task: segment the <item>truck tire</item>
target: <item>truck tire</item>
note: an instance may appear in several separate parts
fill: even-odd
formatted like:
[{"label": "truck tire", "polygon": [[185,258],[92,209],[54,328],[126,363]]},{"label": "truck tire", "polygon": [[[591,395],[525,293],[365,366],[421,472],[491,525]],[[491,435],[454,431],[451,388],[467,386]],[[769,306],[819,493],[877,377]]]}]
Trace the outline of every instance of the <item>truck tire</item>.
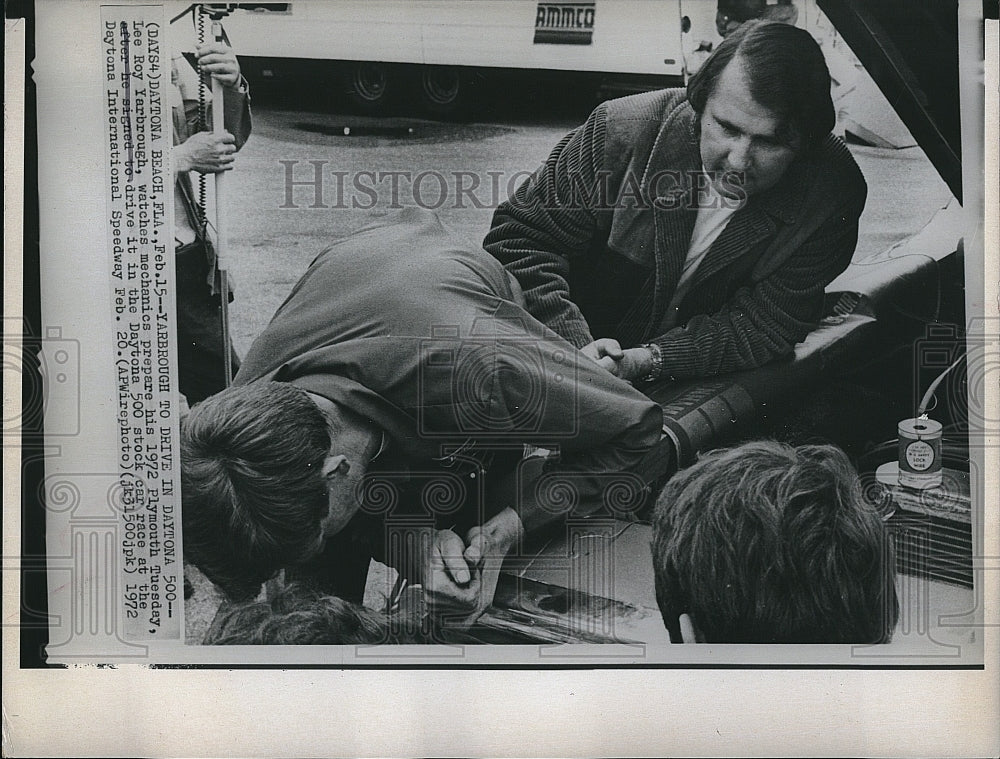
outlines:
[{"label": "truck tire", "polygon": [[348,97],[352,104],[365,113],[379,113],[385,110],[393,100],[397,82],[396,72],[392,66],[380,62],[360,61],[349,63],[344,73],[345,87]]},{"label": "truck tire", "polygon": [[421,109],[429,115],[437,117],[452,117],[460,113],[467,98],[467,80],[461,69],[449,66],[424,65],[419,68],[417,87]]}]

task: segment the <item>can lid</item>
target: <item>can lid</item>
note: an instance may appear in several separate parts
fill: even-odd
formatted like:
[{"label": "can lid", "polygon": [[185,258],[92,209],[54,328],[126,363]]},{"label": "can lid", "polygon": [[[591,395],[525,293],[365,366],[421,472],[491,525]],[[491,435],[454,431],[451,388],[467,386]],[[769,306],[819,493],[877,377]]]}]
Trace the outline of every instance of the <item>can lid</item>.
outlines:
[{"label": "can lid", "polygon": [[942,431],[942,424],[935,420],[927,418],[913,418],[900,421],[898,425],[898,431],[899,435],[904,436],[922,438],[932,438],[940,436]]}]

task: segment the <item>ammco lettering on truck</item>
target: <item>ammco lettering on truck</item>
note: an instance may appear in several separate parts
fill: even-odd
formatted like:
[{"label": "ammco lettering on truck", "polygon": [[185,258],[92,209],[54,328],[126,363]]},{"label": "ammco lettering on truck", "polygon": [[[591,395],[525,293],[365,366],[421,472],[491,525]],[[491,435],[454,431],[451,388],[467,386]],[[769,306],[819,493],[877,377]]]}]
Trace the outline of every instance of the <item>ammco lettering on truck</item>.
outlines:
[{"label": "ammco lettering on truck", "polygon": [[595,12],[595,2],[540,2],[537,9],[535,28],[534,43],[567,44],[591,44],[594,30]]}]

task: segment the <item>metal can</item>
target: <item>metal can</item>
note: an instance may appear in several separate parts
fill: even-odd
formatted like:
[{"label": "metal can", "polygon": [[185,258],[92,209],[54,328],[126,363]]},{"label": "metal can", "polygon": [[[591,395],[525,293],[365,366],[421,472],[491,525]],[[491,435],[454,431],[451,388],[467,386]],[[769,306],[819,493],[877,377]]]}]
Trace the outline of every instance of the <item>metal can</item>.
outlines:
[{"label": "metal can", "polygon": [[942,424],[926,417],[902,420],[898,426],[899,460],[899,485],[915,489],[925,489],[939,487],[942,482],[942,463],[941,459],[942,441]]}]

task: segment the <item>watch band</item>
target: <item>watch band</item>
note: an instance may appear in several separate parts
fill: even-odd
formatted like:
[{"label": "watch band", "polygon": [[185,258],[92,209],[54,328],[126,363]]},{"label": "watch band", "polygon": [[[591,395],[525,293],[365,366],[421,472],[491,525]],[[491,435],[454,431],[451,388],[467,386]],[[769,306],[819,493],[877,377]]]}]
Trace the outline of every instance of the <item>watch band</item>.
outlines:
[{"label": "watch band", "polygon": [[646,343],[639,346],[650,351],[652,358],[652,365],[650,370],[647,375],[642,378],[642,381],[649,382],[659,379],[663,371],[663,356],[660,347],[654,343]]}]

